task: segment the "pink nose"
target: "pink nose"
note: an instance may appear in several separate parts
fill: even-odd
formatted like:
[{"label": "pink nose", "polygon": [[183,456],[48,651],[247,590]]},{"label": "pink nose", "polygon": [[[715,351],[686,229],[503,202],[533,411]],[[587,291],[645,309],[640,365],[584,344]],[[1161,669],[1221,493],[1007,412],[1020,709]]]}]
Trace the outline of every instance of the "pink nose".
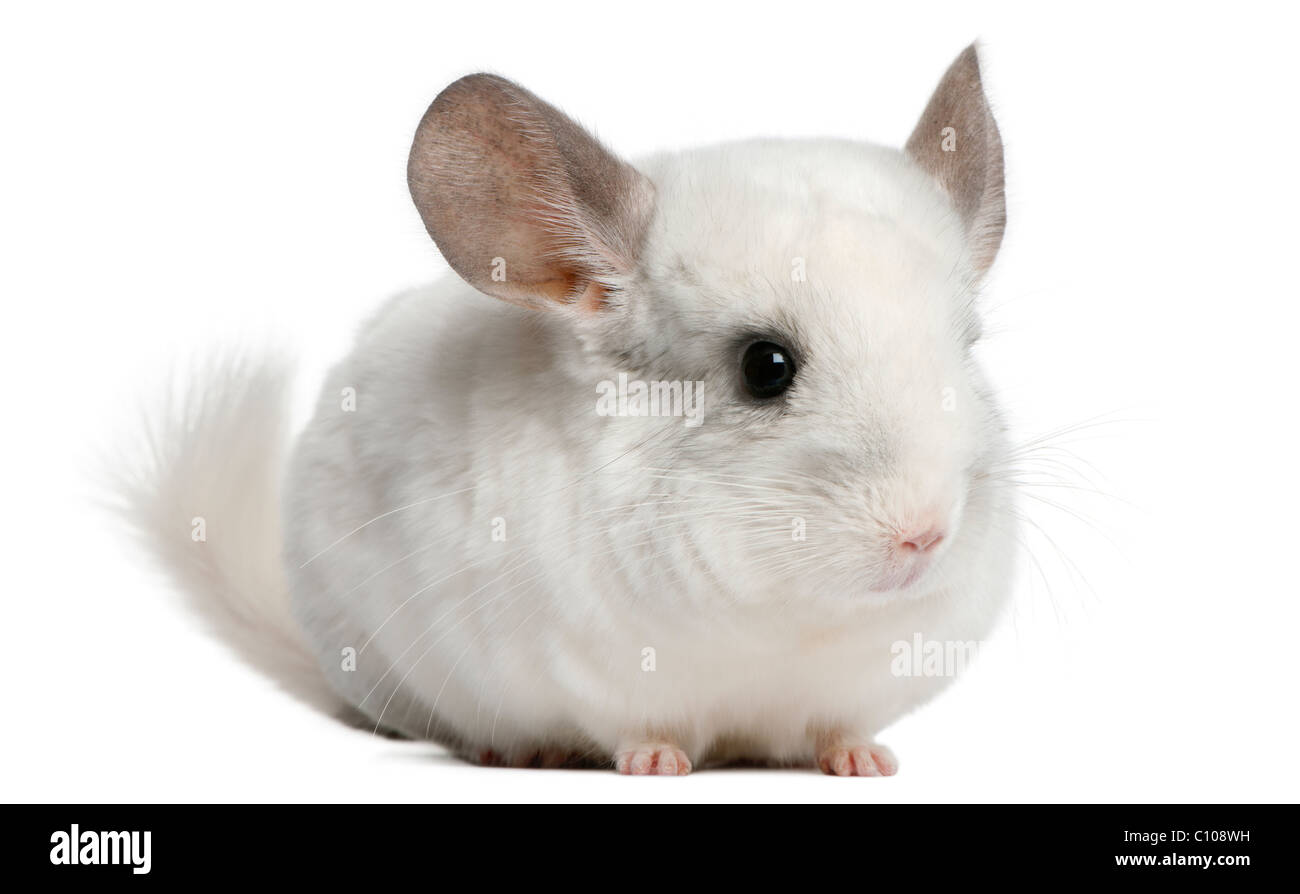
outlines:
[{"label": "pink nose", "polygon": [[944,539],[944,531],[936,527],[929,527],[901,534],[898,539],[899,549],[906,554],[921,554],[932,550]]}]

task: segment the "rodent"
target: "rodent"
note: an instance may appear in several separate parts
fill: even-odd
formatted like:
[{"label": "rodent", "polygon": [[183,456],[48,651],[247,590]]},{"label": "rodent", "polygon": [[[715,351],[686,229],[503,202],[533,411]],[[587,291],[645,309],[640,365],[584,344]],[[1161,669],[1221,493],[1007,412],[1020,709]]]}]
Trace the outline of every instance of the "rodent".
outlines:
[{"label": "rodent", "polygon": [[[898,763],[876,734],[947,684],[948,678],[891,674],[891,645],[919,633],[934,641],[975,641],[990,631],[1009,592],[1015,527],[1010,492],[986,479],[1007,448],[1000,408],[970,350],[979,333],[978,292],[1005,230],[1002,147],[972,44],[947,70],[903,151],[847,140],[750,140],[624,162],[558,110],[511,81],[482,73],[459,79],[435,98],[416,132],[407,175],[419,216],[455,273],[432,286],[397,296],[368,322],[322,388],[314,417],[285,456],[286,370],[275,359],[215,366],[186,422],[162,419],[151,474],[133,492],[134,517],[187,587],[192,603],[242,655],[304,701],[376,731],[440,741],[471,761],[514,766],[608,766],[628,774],[681,775],[699,766],[738,760],[817,766],[834,775],[892,775]],[[208,519],[204,543],[183,536],[192,515]],[[657,416],[647,412],[647,388],[660,399]]]}]

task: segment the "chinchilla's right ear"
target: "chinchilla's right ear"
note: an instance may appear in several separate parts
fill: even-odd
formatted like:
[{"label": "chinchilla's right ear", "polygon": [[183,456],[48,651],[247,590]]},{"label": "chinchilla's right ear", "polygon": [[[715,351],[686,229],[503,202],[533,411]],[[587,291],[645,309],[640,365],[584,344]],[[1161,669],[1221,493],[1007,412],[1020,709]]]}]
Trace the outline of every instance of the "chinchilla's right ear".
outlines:
[{"label": "chinchilla's right ear", "polygon": [[490,295],[530,308],[569,306],[593,312],[602,308],[607,291],[636,269],[638,254],[653,211],[654,188],[643,175],[616,157],[567,116],[512,81],[490,74],[473,74],[454,82],[436,97],[417,128],[408,164],[409,189],[426,228],[451,266],[472,286]]}]

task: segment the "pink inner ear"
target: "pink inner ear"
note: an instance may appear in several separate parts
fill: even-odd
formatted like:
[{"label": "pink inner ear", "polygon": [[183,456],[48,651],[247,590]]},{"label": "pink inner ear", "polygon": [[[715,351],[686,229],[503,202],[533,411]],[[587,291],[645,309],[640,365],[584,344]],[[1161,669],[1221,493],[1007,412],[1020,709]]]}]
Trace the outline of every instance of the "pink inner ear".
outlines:
[{"label": "pink inner ear", "polygon": [[572,120],[517,85],[493,75],[478,74],[454,82],[435,99],[418,127],[408,166],[409,188],[427,228],[452,267],[475,288],[508,301],[533,308],[567,304],[595,310],[603,304],[606,283],[632,273],[652,208],[653,187],[638,172],[612,155]]},{"label": "pink inner ear", "polygon": [[582,292],[577,297],[574,303],[579,310],[590,312],[595,312],[604,308],[607,295],[607,288],[598,281],[588,281]]}]

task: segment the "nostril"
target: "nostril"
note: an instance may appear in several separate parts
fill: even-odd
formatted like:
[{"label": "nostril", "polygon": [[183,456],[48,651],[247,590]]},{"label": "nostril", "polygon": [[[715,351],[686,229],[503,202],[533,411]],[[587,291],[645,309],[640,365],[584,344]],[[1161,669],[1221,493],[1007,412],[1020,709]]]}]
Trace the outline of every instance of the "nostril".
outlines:
[{"label": "nostril", "polygon": [[901,535],[899,545],[901,550],[906,553],[924,553],[933,549],[944,539],[944,533],[935,527],[914,533]]}]

